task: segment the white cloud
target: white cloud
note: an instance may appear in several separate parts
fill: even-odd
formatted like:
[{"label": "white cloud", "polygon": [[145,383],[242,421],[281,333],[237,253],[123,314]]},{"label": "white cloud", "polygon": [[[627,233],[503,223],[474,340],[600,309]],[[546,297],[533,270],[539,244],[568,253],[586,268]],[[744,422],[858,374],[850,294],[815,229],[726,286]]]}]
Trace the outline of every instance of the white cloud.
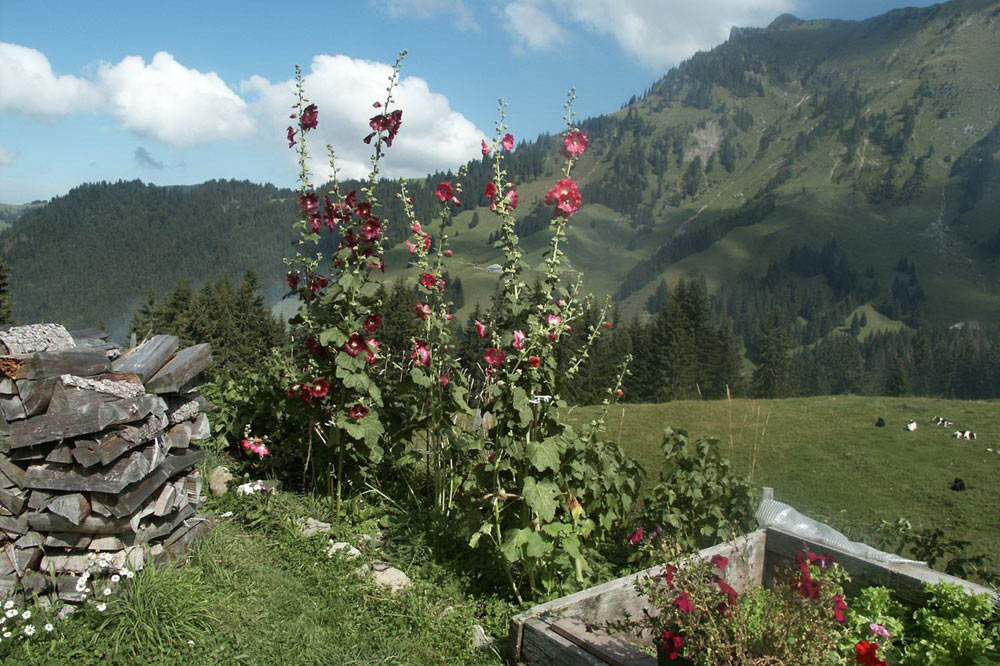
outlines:
[{"label": "white cloud", "polygon": [[7,150],[0,146],[0,166],[4,166],[9,165],[14,161],[17,156],[16,152]]},{"label": "white cloud", "polygon": [[100,97],[93,83],[84,79],[67,75],[57,76],[53,73],[50,62],[44,54],[35,49],[11,43],[0,42],[0,103],[0,110],[7,110],[25,114],[47,116],[59,116],[92,109],[100,103]]},{"label": "white cloud", "polygon": [[[515,0],[505,5],[504,12],[510,20],[509,27],[531,48],[544,48],[562,39],[577,26],[589,31],[612,36],[627,55],[653,70],[662,71],[701,50],[706,50],[725,40],[733,26],[763,26],[780,14],[798,9],[802,0],[701,0],[696,3],[685,0]],[[557,23],[553,16],[559,17],[563,23]],[[529,10],[535,12],[533,21]]]},{"label": "white cloud", "polygon": [[506,28],[522,41],[529,48],[539,50],[552,47],[566,40],[566,32],[543,7],[541,2],[537,0],[516,0],[506,5],[502,10]]},{"label": "white cloud", "polygon": [[139,56],[128,56],[116,65],[102,63],[98,72],[98,80],[107,109],[123,128],[180,147],[209,142],[218,139],[234,139],[246,136],[254,130],[255,123],[244,100],[226,86],[225,82],[214,72],[205,73],[182,66],[168,52],[157,52],[148,66]]},{"label": "white cloud", "polygon": [[[319,127],[308,135],[311,156],[309,166],[317,183],[331,176],[324,147],[328,143],[335,147],[341,178],[360,178],[368,173],[370,148],[361,141],[371,131],[367,122],[378,111],[371,105],[377,100],[384,101],[386,85],[392,68],[386,64],[342,56],[316,55],[304,82],[307,96],[319,109]],[[472,122],[451,108],[447,97],[431,91],[426,82],[418,77],[403,77],[394,93],[394,108],[403,109],[401,129],[382,166],[384,176],[422,176],[433,170],[452,169],[478,156],[480,140],[485,136]],[[258,75],[242,83],[241,90],[246,94],[255,94],[254,110],[269,126],[275,142],[284,140],[284,130],[290,122],[288,117],[294,100],[294,81],[272,82]]]},{"label": "white cloud", "polygon": [[443,14],[450,16],[453,20],[456,27],[462,30],[478,29],[478,25],[472,13],[465,4],[464,0],[374,0],[374,4],[380,7],[393,18],[414,19],[428,19]]}]

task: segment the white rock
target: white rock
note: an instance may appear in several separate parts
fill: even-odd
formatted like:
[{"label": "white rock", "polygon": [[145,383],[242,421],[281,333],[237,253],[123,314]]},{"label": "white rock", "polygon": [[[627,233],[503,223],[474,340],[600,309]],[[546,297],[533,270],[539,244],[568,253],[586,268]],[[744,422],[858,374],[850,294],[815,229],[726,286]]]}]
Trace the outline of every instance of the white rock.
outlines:
[{"label": "white rock", "polygon": [[228,483],[234,478],[225,466],[218,466],[210,473],[210,487],[211,493],[215,496],[220,496],[225,494],[228,489]]},{"label": "white rock", "polygon": [[487,649],[492,645],[493,641],[486,633],[484,629],[479,624],[474,624],[472,628],[473,635],[472,640],[472,646],[476,649]]},{"label": "white rock", "polygon": [[264,494],[271,493],[281,488],[281,481],[261,480],[255,481],[240,485],[237,489],[238,496],[247,496],[257,494]]},{"label": "white rock", "polygon": [[376,584],[382,587],[388,587],[394,593],[401,591],[408,588],[412,585],[411,579],[402,571],[392,566],[385,562],[373,562],[372,567],[374,572],[373,577]]},{"label": "white rock", "polygon": [[317,520],[310,517],[299,523],[302,534],[306,537],[311,537],[319,533],[329,533],[332,528],[331,524]]},{"label": "white rock", "polygon": [[332,557],[338,554],[349,559],[355,559],[361,556],[361,552],[356,548],[345,542],[336,542],[331,544],[327,551],[327,557],[333,558]]}]

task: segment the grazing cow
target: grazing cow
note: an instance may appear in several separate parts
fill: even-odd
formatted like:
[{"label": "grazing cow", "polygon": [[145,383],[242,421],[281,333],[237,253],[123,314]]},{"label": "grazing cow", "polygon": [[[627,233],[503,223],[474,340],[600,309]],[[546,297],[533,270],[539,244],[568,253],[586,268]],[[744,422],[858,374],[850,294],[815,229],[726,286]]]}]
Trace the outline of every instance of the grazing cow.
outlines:
[{"label": "grazing cow", "polygon": [[962,439],[963,435],[962,431],[957,430],[953,433],[953,437],[956,439]]},{"label": "grazing cow", "polygon": [[876,427],[884,427],[886,424],[884,418],[880,417],[879,417],[875,423]]},{"label": "grazing cow", "polygon": [[951,421],[947,420],[943,422],[943,427],[949,428],[953,426],[953,424]]},{"label": "grazing cow", "polygon": [[953,482],[951,486],[951,490],[956,491],[965,491],[966,487],[962,478],[956,477]]},{"label": "grazing cow", "polygon": [[915,431],[918,427],[917,422],[912,420],[907,423],[906,428],[907,430],[911,432]]}]

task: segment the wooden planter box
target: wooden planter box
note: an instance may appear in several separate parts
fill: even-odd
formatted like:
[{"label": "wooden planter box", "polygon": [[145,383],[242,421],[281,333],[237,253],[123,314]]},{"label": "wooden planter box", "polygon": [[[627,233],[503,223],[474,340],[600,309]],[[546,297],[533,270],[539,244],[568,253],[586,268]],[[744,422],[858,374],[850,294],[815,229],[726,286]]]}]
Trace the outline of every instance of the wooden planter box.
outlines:
[{"label": "wooden planter box", "polygon": [[[624,616],[641,617],[645,600],[636,593],[634,583],[638,577],[663,574],[661,565],[536,606],[512,619],[508,642],[508,659],[512,665],[656,666],[657,660],[641,651],[625,639],[598,631],[586,632],[586,622],[602,623]],[[730,559],[724,579],[739,592],[755,586],[770,585],[776,571],[783,570],[805,546],[817,553],[830,553],[838,564],[850,574],[851,583],[846,586],[849,593],[871,586],[883,586],[893,590],[898,599],[920,604],[924,599],[923,584],[944,581],[958,584],[977,594],[992,594],[986,587],[915,564],[877,562],[831,547],[811,541],[774,527],[767,527],[733,541],[702,550],[696,556],[707,559],[718,553]],[[631,637],[648,642],[652,637]]]}]

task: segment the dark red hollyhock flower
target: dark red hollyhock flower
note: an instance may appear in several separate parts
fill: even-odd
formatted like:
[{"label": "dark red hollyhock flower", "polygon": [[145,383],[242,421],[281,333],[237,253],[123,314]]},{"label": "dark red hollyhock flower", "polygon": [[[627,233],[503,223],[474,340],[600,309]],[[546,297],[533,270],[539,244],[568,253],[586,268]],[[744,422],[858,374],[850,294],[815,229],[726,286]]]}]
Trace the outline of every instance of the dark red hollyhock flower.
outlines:
[{"label": "dark red hollyhock flower", "polygon": [[293,147],[297,143],[295,140],[295,135],[296,131],[295,131],[294,127],[290,126],[287,129],[287,139],[289,142],[289,148]]},{"label": "dark red hollyhock flower", "polygon": [[309,336],[305,341],[305,345],[308,353],[314,356],[318,354],[327,355],[327,347],[319,343],[314,336]]},{"label": "dark red hollyhock flower", "polygon": [[635,530],[628,540],[631,545],[635,545],[642,541],[644,537],[644,530],[640,527]]},{"label": "dark red hollyhock flower", "polygon": [[497,193],[498,189],[493,181],[488,181],[485,187],[485,197],[492,199]]},{"label": "dark red hollyhock flower", "polygon": [[877,652],[879,648],[879,644],[875,643],[871,643],[865,640],[861,640],[855,644],[856,662],[862,666],[887,666],[888,661],[878,659]]},{"label": "dark red hollyhock flower", "polygon": [[531,356],[528,360],[529,366],[533,368],[537,368],[540,364],[540,360],[538,356]]},{"label": "dark red hollyhock flower", "polygon": [[624,396],[624,392],[622,389],[618,389],[616,392],[617,397],[621,398],[622,397]]},{"label": "dark red hollyhock flower", "polygon": [[324,397],[328,394],[330,383],[325,379],[321,379],[313,383],[311,391],[314,398],[320,398]]},{"label": "dark red hollyhock flower", "polygon": [[355,420],[360,420],[364,418],[368,415],[370,410],[366,407],[359,403],[351,407],[349,411],[350,416]]},{"label": "dark red hollyhock flower", "polygon": [[665,653],[669,659],[677,659],[681,654],[683,650],[683,638],[666,629],[661,637],[660,646],[660,650]]},{"label": "dark red hollyhock flower", "polygon": [[435,194],[441,202],[447,202],[454,198],[454,192],[451,184],[447,181],[443,181],[437,185]]},{"label": "dark red hollyhock flower", "polygon": [[309,286],[312,293],[315,294],[317,293],[328,284],[328,280],[325,276],[317,274],[312,276],[311,277]]},{"label": "dark red hollyhock flower", "polygon": [[832,565],[834,561],[833,556],[828,553],[818,555],[810,551],[808,554],[808,559],[810,564],[817,565],[824,569]]},{"label": "dark red hollyhock flower", "polygon": [[381,114],[371,117],[369,124],[373,132],[364,138],[364,143],[369,144],[374,136],[380,132],[387,132],[385,142],[388,147],[391,147],[393,141],[399,130],[401,123],[402,110],[397,110],[387,114]]},{"label": "dark red hollyhock flower", "polygon": [[495,348],[489,348],[484,355],[484,359],[489,365],[497,368],[501,366],[505,359],[505,355],[502,350]]},{"label": "dark red hollyhock flower", "polygon": [[415,307],[416,315],[422,320],[426,320],[426,317],[432,314],[432,307],[428,304],[422,303],[418,303]]},{"label": "dark red hollyhock flower", "polygon": [[604,328],[610,328],[612,327],[612,323],[608,321],[606,321],[602,324]]},{"label": "dark red hollyhock flower", "polygon": [[368,338],[366,341],[369,350],[366,356],[366,360],[369,365],[373,365],[377,360],[377,354],[379,347],[378,341],[373,338]]},{"label": "dark red hollyhock flower", "polygon": [[309,212],[309,223],[311,231],[318,234],[321,230],[322,226],[322,218],[319,212],[315,211]]},{"label": "dark red hollyhock flower", "polygon": [[311,389],[308,385],[303,384],[299,389],[298,394],[300,398],[307,404],[310,404],[313,397]]},{"label": "dark red hollyhock flower", "polygon": [[362,225],[362,231],[366,240],[374,240],[378,238],[381,232],[382,228],[381,222],[376,218],[370,216]]},{"label": "dark red hollyhock flower", "polygon": [[297,290],[299,284],[300,278],[299,273],[290,272],[286,274],[286,281],[291,291]]},{"label": "dark red hollyhock flower", "polygon": [[727,598],[725,604],[727,606],[731,606],[736,603],[738,596],[738,592],[725,581],[718,578],[717,583],[721,592],[726,595]]},{"label": "dark red hollyhock flower", "polygon": [[712,565],[720,570],[724,570],[728,565],[728,558],[719,554],[714,555],[710,561]]},{"label": "dark red hollyhock flower", "polygon": [[691,601],[689,593],[683,592],[674,600],[673,605],[677,607],[682,613],[689,613],[694,610],[694,606]]},{"label": "dark red hollyhock flower", "polygon": [[382,320],[382,315],[375,313],[367,316],[363,324],[363,330],[367,333],[374,333],[381,326]]},{"label": "dark red hollyhock flower", "polygon": [[666,584],[668,588],[673,589],[674,582],[673,584],[674,575],[676,571],[676,567],[670,563],[665,566],[663,577]]},{"label": "dark red hollyhock flower", "polygon": [[440,385],[442,389],[446,389],[450,383],[450,377],[446,374],[442,374],[440,378]]},{"label": "dark red hollyhock flower", "polygon": [[428,289],[433,289],[437,284],[437,278],[433,274],[429,273],[423,273],[420,279],[420,284]]},{"label": "dark red hollyhock flower", "polygon": [[299,201],[301,212],[308,212],[316,209],[319,205],[319,199],[317,194],[313,193],[310,193],[300,197]]},{"label": "dark red hollyhock flower", "polygon": [[296,387],[292,387],[286,390],[286,396],[288,399],[292,399],[295,397],[296,393]]},{"label": "dark red hollyhock flower", "polygon": [[366,349],[366,342],[362,335],[355,333],[352,334],[347,342],[344,346],[344,351],[348,353],[350,356],[355,357],[362,351]]},{"label": "dark red hollyhock flower", "polygon": [[504,135],[504,136],[501,142],[503,148],[508,151],[513,150],[514,146],[514,138],[512,134],[508,133]]},{"label": "dark red hollyhock flower", "polygon": [[318,110],[316,104],[309,104],[303,111],[300,120],[300,126],[305,130],[311,130],[316,128],[318,124]]},{"label": "dark red hollyhock flower", "polygon": [[833,610],[836,621],[842,624],[846,623],[846,617],[845,612],[849,609],[843,597],[839,595],[833,596],[834,602]]}]

